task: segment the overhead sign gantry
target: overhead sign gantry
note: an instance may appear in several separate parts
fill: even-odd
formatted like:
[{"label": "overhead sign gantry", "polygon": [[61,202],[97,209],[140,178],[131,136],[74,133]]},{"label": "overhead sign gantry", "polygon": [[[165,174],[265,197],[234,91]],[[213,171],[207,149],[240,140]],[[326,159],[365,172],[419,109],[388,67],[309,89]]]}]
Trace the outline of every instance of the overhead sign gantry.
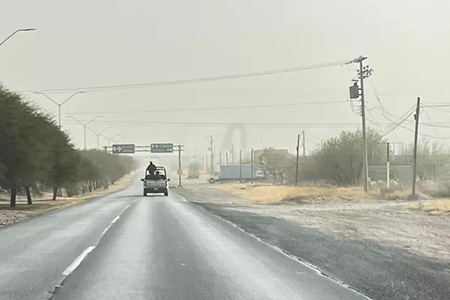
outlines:
[{"label": "overhead sign gantry", "polygon": [[175,145],[172,143],[159,143],[155,144],[151,144],[150,146],[137,146],[134,144],[114,144],[110,147],[105,146],[104,148],[107,153],[109,148],[111,149],[111,153],[116,154],[132,154],[137,153],[148,152],[157,154],[166,153],[173,153],[175,146],[178,153],[179,163],[179,167],[177,171],[179,178],[179,187],[182,187],[181,180],[182,171],[181,162],[181,153],[183,150],[183,145]]}]

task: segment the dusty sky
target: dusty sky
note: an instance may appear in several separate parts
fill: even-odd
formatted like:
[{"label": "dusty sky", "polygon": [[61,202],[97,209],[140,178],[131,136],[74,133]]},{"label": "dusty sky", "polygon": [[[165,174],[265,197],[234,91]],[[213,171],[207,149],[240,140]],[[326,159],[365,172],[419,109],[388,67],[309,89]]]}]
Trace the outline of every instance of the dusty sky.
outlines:
[{"label": "dusty sky", "polygon": [[[411,0],[327,0],[288,0],[284,1],[254,0],[209,1],[205,0],[125,1],[103,0],[92,1],[30,0],[3,0],[0,12],[0,40],[17,28],[36,27],[38,31],[18,34],[0,48],[0,81],[8,88],[22,92],[60,88],[79,88],[96,86],[153,82],[252,72],[352,59],[361,55],[369,56],[367,62],[375,73],[366,83],[369,126],[386,129],[389,122],[376,107],[382,106],[388,113],[401,117],[414,106],[417,96],[421,96],[423,104],[450,103],[449,74],[450,32],[450,1],[442,0],[415,1]],[[76,96],[63,107],[63,128],[69,133],[77,147],[83,147],[82,128],[67,116],[75,116],[84,122],[97,115],[104,116],[90,126],[96,131],[113,126],[105,135],[123,134],[121,142],[147,145],[156,142],[184,143],[188,154],[196,150],[200,156],[208,150],[208,135],[213,135],[219,149],[228,123],[260,124],[247,127],[249,147],[259,148],[269,146],[295,150],[296,134],[305,129],[307,150],[311,151],[320,140],[337,134],[344,129],[358,128],[361,118],[353,112],[349,102],[325,104],[227,110],[151,113],[141,111],[173,109],[223,107],[339,101],[348,101],[348,87],[356,73],[356,64],[307,71],[199,84],[94,92]],[[422,121],[430,123],[450,121],[450,106],[446,111],[424,107]],[[42,96],[24,93],[25,97],[53,116],[57,116],[57,107]],[[386,137],[391,141],[412,142],[413,133],[400,127]],[[437,137],[450,137],[450,129],[422,126],[421,133]],[[48,93],[57,101],[63,101],[71,93]],[[88,147],[96,147],[96,136],[88,131]],[[299,123],[305,125],[270,127],[269,123]],[[406,122],[405,126],[413,129],[413,124]],[[236,136],[236,148],[240,147]],[[150,123],[172,123],[165,125]]]}]

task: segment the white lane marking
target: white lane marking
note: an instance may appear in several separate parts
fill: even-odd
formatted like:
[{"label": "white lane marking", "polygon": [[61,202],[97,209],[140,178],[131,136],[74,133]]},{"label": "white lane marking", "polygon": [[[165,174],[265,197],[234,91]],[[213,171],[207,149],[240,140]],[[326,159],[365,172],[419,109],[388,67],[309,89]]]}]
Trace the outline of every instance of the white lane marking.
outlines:
[{"label": "white lane marking", "polygon": [[100,236],[97,240],[94,246],[89,246],[64,270],[62,274],[65,278],[62,281],[67,277],[79,266],[89,253],[93,251],[99,243],[102,238],[111,227],[118,221],[121,216],[135,201],[134,201],[129,204],[118,214],[102,232]]},{"label": "white lane marking", "polygon": [[120,217],[120,215],[119,215],[115,217],[111,223],[112,224],[114,224]]},{"label": "white lane marking", "polygon": [[87,247],[75,260],[66,268],[62,274],[62,275],[67,276],[69,276],[81,263],[90,252],[95,249],[95,246],[89,246],[91,247]]},{"label": "white lane marking", "polygon": [[100,241],[103,237],[108,231],[120,218],[123,214],[135,201],[133,201],[124,208],[110,223],[102,232],[98,239],[97,240],[95,244],[96,247]]},{"label": "white lane marking", "polygon": [[271,248],[294,261],[316,272],[320,276],[333,282],[341,286],[346,289],[350,290],[359,295],[369,300],[373,300],[371,298],[361,292],[341,281],[337,279],[331,277],[327,275],[318,267],[312,264],[302,260],[300,258],[293,255],[289,253],[285,250],[277,246],[271,244],[263,240],[257,236],[251,233],[240,227],[236,224],[213,212],[207,209],[203,208],[206,212],[224,222],[227,223],[238,230],[255,239],[259,242]]}]

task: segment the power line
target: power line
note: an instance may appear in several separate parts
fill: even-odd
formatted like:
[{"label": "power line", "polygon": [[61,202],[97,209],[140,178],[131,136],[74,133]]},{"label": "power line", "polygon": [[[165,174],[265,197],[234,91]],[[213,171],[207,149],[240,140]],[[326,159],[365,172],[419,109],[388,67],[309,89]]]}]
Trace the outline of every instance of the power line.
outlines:
[{"label": "power line", "polygon": [[67,114],[73,115],[77,115],[102,114],[123,114],[146,113],[160,113],[179,112],[202,111],[228,110],[243,109],[262,109],[266,108],[287,107],[299,106],[308,105],[331,104],[340,103],[347,103],[347,101],[320,101],[318,102],[312,102],[292,103],[280,104],[258,105],[236,106],[216,107],[194,108],[165,109],[155,110],[147,110],[119,111],[108,111],[100,112],[96,111],[82,112],[67,112]]},{"label": "power line", "polygon": [[143,83],[121,84],[115,85],[95,86],[71,88],[62,88],[46,89],[34,91],[23,91],[26,92],[61,92],[80,91],[80,90],[92,92],[98,91],[117,90],[147,88],[165,86],[181,85],[212,82],[245,78],[263,76],[308,70],[317,69],[354,63],[354,60],[342,60],[331,62],[318,64],[288,68],[245,73],[238,74],[217,76],[188,79],[165,81]]},{"label": "power line", "polygon": [[[227,122],[220,123],[222,122],[148,122],[126,121],[106,121],[97,121],[96,123],[106,125],[136,126],[154,126],[183,127],[229,127],[231,123]],[[279,128],[314,127],[319,128],[338,128],[359,126],[359,123],[284,123],[244,123],[245,126],[249,127],[272,128],[276,127]],[[67,123],[71,123],[68,120]]]},{"label": "power line", "polygon": [[412,110],[409,114],[398,123],[389,130],[388,131],[383,133],[382,136],[383,137],[387,135],[396,129],[404,123],[407,119],[408,118],[415,112],[413,111]]}]

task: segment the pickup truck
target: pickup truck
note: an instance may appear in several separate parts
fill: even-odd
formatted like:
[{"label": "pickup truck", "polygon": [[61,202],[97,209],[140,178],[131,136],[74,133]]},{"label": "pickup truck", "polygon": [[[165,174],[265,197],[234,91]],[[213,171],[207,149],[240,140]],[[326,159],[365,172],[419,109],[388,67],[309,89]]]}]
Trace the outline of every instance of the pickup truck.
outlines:
[{"label": "pickup truck", "polygon": [[152,175],[146,171],[145,178],[141,179],[143,183],[143,196],[147,196],[147,194],[152,193],[161,193],[165,195],[163,196],[168,196],[169,192],[169,183],[170,179],[167,177],[167,173],[165,168],[161,166],[157,166],[155,171]]}]

